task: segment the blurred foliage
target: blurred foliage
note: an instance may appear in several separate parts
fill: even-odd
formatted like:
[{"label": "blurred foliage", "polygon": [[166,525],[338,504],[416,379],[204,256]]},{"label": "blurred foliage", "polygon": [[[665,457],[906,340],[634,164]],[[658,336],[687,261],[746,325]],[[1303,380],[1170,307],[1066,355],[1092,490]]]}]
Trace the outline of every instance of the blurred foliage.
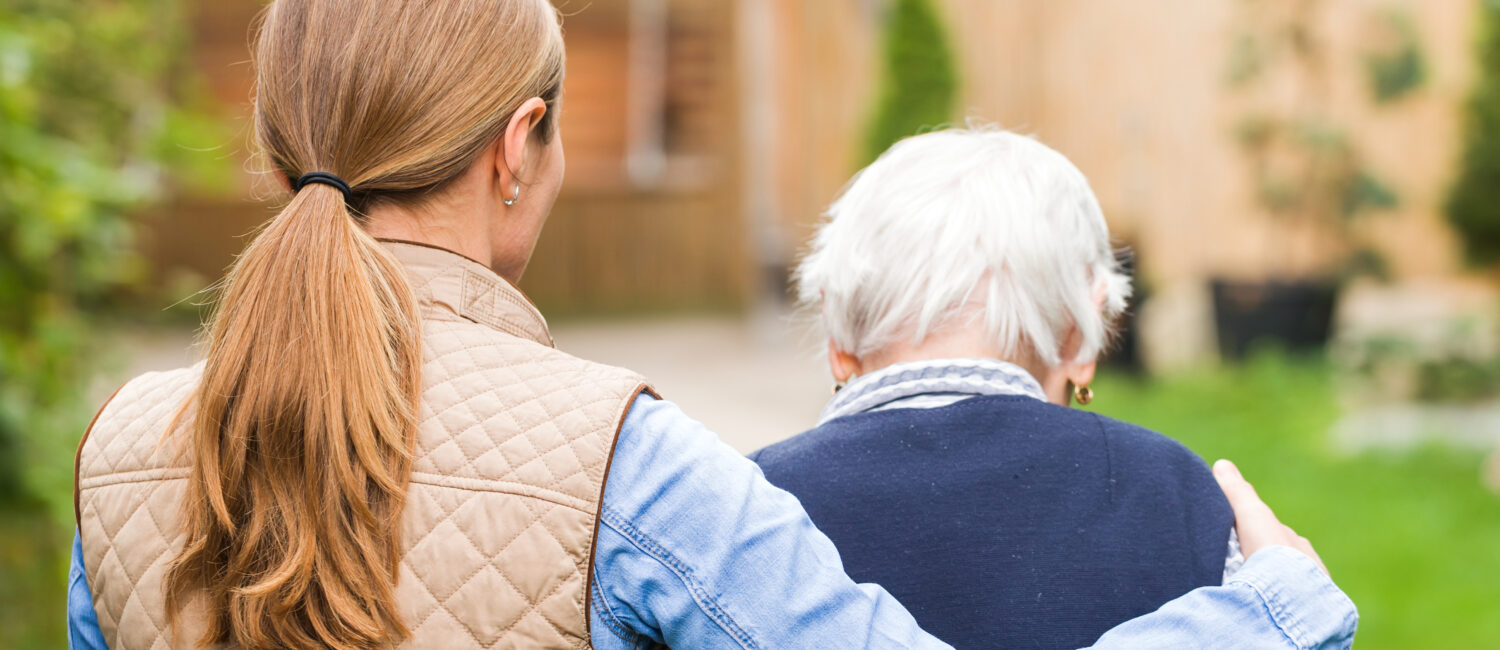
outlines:
[{"label": "blurred foliage", "polygon": [[1247,31],[1241,31],[1235,35],[1231,48],[1226,69],[1226,78],[1230,85],[1235,87],[1245,84],[1258,77],[1264,68],[1265,55],[1262,51],[1258,39],[1251,33]]},{"label": "blurred foliage", "polygon": [[1500,341],[1500,320],[1479,318],[1470,316],[1441,323],[1436,336],[1428,336],[1419,342],[1414,336],[1386,333],[1342,340],[1334,349],[1334,359],[1338,368],[1346,373],[1347,387],[1354,389],[1362,403],[1387,404],[1394,402],[1416,402],[1442,404],[1474,404],[1500,400],[1500,354],[1495,350],[1496,341]]},{"label": "blurred foliage", "polygon": [[958,87],[958,77],[948,36],[932,0],[894,0],[885,18],[881,46],[883,64],[878,103],[865,135],[862,165],[871,162],[898,140],[917,133],[923,129],[941,126],[953,119]]},{"label": "blurred foliage", "polygon": [[136,249],[134,218],[164,192],[217,191],[232,182],[234,166],[211,148],[229,140],[228,127],[209,112],[186,53],[185,6],[181,0],[5,0],[0,16],[0,648],[64,648],[63,603],[72,514],[72,453],[96,405],[88,403],[90,375],[110,356],[99,340],[101,320],[118,314],[150,270]]},{"label": "blurred foliage", "polygon": [[[1399,206],[1399,195],[1370,169],[1348,130],[1336,121],[1328,102],[1333,84],[1328,73],[1334,53],[1316,26],[1322,0],[1283,0],[1271,3],[1243,0],[1241,21],[1228,55],[1226,78],[1234,92],[1253,96],[1246,104],[1256,107],[1239,118],[1234,135],[1245,158],[1257,200],[1269,215],[1284,222],[1311,225],[1348,243],[1345,259],[1326,270],[1303,269],[1298,260],[1282,260],[1273,265],[1294,274],[1312,272],[1346,281],[1361,271],[1387,268],[1375,249],[1360,245],[1352,229],[1355,216]],[[1384,89],[1394,97],[1409,91],[1425,70],[1409,19],[1392,29],[1409,38],[1399,43],[1394,54],[1371,55],[1367,60],[1405,87]],[[1289,80],[1302,90],[1292,102],[1281,101],[1285,94],[1278,91]],[[1397,68],[1415,61],[1417,78],[1399,77]],[[1277,245],[1271,253],[1287,256],[1298,247]],[[1316,267],[1320,260],[1310,260],[1310,266]]]},{"label": "blurred foliage", "polygon": [[1362,277],[1369,278],[1381,283],[1387,283],[1392,281],[1394,276],[1387,257],[1370,245],[1362,245],[1353,250],[1343,267],[1342,274],[1337,278],[1338,284],[1346,284]]},{"label": "blurred foliage", "polygon": [[1463,240],[1467,255],[1472,262],[1482,265],[1495,265],[1500,262],[1500,2],[1485,2],[1479,10],[1484,32],[1478,58],[1478,76],[1469,106],[1461,171],[1447,203],[1447,215]]},{"label": "blurred foliage", "polygon": [[1359,214],[1363,211],[1371,209],[1386,210],[1399,207],[1400,201],[1394,190],[1379,179],[1366,171],[1361,170],[1352,175],[1345,183],[1341,214],[1347,217]]},{"label": "blurred foliage", "polygon": [[1358,606],[1361,617],[1356,646],[1362,650],[1426,648],[1490,648],[1500,636],[1500,619],[1491,611],[1500,598],[1500,554],[1495,553],[1495,540],[1500,538],[1500,499],[1482,488],[1479,453],[1427,446],[1406,453],[1372,452],[1349,454],[1334,448],[1327,433],[1341,415],[1329,366],[1320,360],[1294,361],[1276,354],[1262,354],[1243,365],[1198,370],[1147,382],[1106,373],[1095,383],[1096,397],[1091,409],[1174,437],[1207,459],[1232,458],[1283,521],[1311,540],[1340,586]]},{"label": "blurred foliage", "polygon": [[66,648],[66,618],[64,610],[66,599],[66,574],[72,538],[71,528],[63,529],[44,510],[23,504],[0,502],[0,647],[9,650]]},{"label": "blurred foliage", "polygon": [[224,142],[224,129],[204,111],[186,50],[184,5],[178,0],[9,0],[0,18],[0,182],[0,334],[0,501],[42,500],[59,520],[71,519],[71,453],[95,405],[83,404],[89,374],[99,363],[94,339],[98,320],[145,278],[149,267],[136,251],[132,216],[174,184],[203,185],[228,176],[210,154],[184,147],[182,143]]},{"label": "blurred foliage", "polygon": [[1441,401],[1467,403],[1489,401],[1500,397],[1500,360],[1478,360],[1463,356],[1449,356],[1439,359],[1425,360],[1419,364],[1416,384],[1419,388],[1417,398],[1424,401]]},{"label": "blurred foliage", "polygon": [[1380,17],[1390,42],[1384,47],[1366,56],[1365,64],[1373,95],[1377,102],[1385,103],[1397,100],[1417,89],[1426,81],[1427,65],[1415,24],[1409,13],[1391,8]]}]

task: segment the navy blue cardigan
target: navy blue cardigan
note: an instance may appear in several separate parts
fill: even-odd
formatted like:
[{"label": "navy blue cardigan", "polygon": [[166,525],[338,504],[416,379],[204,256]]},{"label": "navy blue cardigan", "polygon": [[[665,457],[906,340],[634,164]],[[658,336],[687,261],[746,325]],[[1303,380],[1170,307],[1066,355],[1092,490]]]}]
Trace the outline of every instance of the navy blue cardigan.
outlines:
[{"label": "navy blue cardigan", "polygon": [[751,455],[772,483],[797,495],[817,526],[835,542],[848,573],[857,581],[878,583],[899,599],[927,631],[960,648],[1075,648],[1089,645],[1112,626],[1148,612],[1196,587],[1221,583],[1233,515],[1204,462],[1176,441],[1140,427],[1025,397],[976,397],[937,409],[892,409],[842,417]]}]

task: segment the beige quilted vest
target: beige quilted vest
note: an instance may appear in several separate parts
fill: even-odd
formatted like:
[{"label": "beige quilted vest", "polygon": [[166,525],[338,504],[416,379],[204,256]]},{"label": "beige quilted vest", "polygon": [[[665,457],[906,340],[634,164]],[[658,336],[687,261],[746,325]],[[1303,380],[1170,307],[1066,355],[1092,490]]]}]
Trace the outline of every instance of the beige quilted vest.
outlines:
[{"label": "beige quilted vest", "polygon": [[[605,476],[618,430],[628,406],[646,384],[634,373],[580,360],[555,350],[544,320],[524,295],[484,266],[452,253],[415,244],[388,241],[387,246],[405,264],[423,316],[423,391],[416,463],[405,512],[404,551],[397,588],[412,635],[406,648],[588,648],[588,589],[595,530]],[[178,520],[188,470],[165,427],[200,379],[200,366],[144,375],[124,385],[99,413],[79,449],[76,499],[86,572],[102,630],[112,650],[191,647],[200,628],[190,609],[178,638],[168,636],[162,586],[164,574],[180,543]]]}]

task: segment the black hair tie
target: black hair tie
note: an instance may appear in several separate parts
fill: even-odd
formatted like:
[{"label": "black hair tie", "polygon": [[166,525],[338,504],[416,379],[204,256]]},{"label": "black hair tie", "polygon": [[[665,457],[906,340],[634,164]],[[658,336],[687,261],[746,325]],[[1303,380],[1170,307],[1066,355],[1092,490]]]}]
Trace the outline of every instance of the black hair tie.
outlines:
[{"label": "black hair tie", "polygon": [[350,202],[352,195],[352,190],[349,184],[332,173],[317,171],[304,174],[297,179],[293,189],[295,193],[310,184],[324,184],[340,190],[346,203]]}]

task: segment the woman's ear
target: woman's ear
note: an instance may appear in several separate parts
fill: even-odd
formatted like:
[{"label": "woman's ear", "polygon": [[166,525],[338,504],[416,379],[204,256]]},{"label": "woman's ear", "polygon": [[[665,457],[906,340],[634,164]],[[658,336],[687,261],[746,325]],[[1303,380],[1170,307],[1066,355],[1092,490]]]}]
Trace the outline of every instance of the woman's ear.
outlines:
[{"label": "woman's ear", "polygon": [[837,383],[845,383],[860,372],[860,363],[854,355],[841,351],[831,338],[828,344],[829,362],[830,372]]},{"label": "woman's ear", "polygon": [[535,130],[540,127],[548,109],[545,101],[537,97],[532,97],[521,104],[513,114],[497,144],[500,149],[495,157],[496,163],[496,170],[502,190],[508,197],[515,184],[526,182],[521,179],[525,174],[525,167],[529,144],[535,134]]}]

